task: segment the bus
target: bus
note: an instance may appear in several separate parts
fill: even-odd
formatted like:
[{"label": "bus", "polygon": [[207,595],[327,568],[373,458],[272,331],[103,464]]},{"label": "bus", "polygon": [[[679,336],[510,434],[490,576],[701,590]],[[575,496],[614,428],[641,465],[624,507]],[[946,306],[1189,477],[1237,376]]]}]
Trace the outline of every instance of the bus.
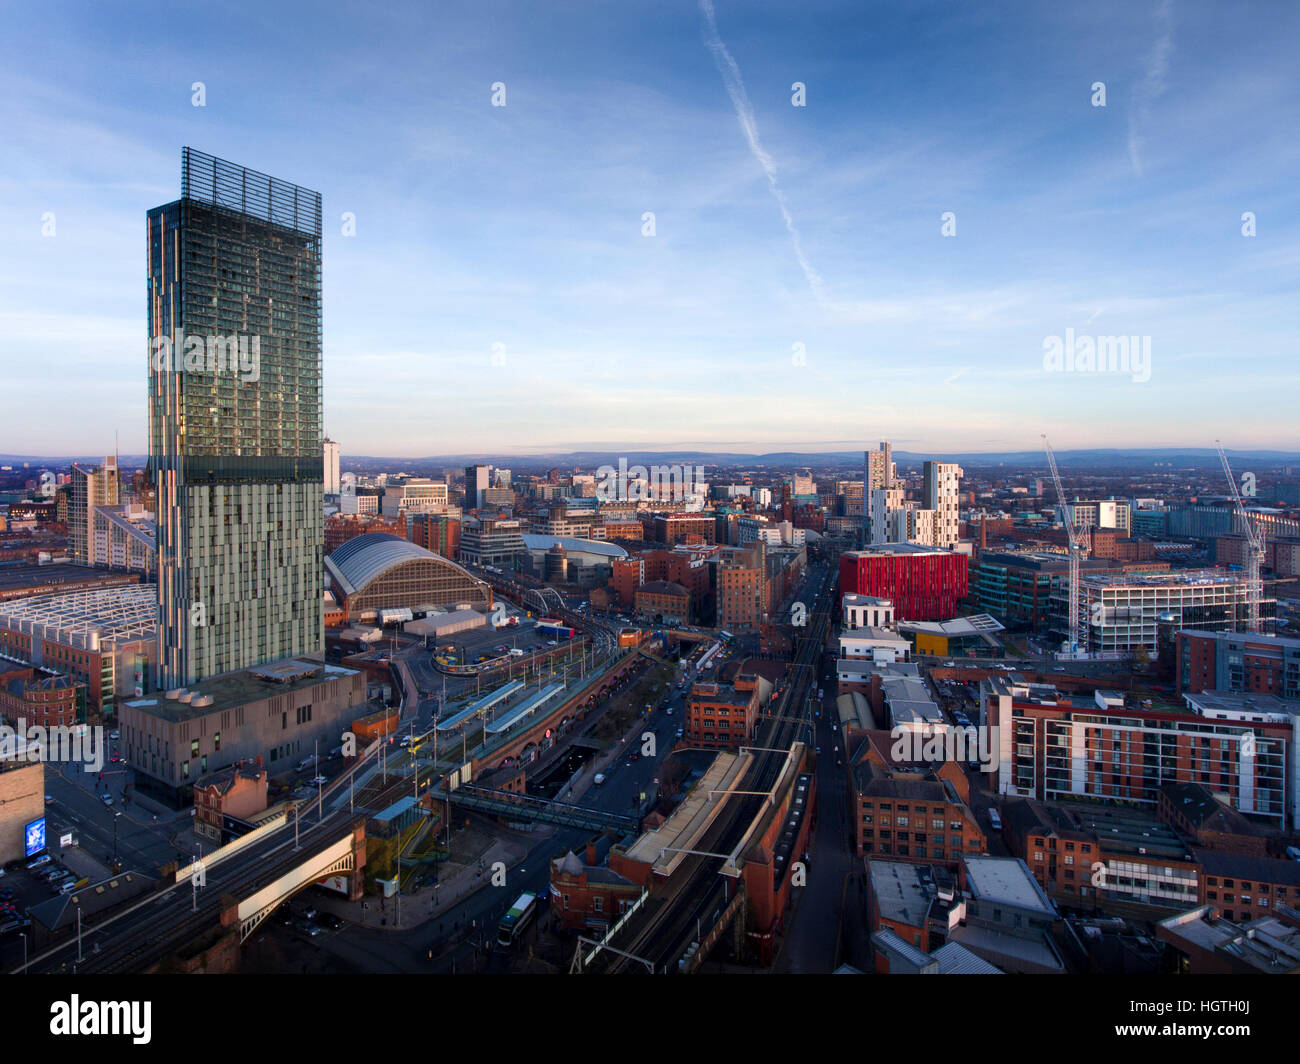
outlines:
[{"label": "bus", "polygon": [[536,913],[538,905],[538,895],[528,892],[521,894],[514,904],[502,919],[498,927],[498,945],[509,947],[517,940]]}]

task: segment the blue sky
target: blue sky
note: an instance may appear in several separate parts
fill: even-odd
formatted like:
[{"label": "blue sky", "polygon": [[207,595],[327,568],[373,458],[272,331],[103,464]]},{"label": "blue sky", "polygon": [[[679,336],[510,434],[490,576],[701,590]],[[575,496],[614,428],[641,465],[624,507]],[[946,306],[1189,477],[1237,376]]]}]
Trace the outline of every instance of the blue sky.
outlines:
[{"label": "blue sky", "polygon": [[[0,65],[0,357],[6,401],[0,452],[83,453],[145,450],[145,210],[178,197],[180,147],[187,144],[324,193],[325,427],[349,454],[392,455],[679,447],[742,451],[851,449],[885,437],[911,451],[1034,449],[1046,428],[1057,448],[1179,445],[1300,448],[1295,411],[1300,305],[1300,96],[1294,68],[1300,9],[1290,4],[1114,3],[785,3],[724,0],[510,3],[230,4],[195,11],[138,4],[8,5]],[[1044,341],[1074,334],[1150,336],[1150,375],[1046,372]],[[506,84],[506,107],[491,107],[492,83]],[[793,82],[805,83],[807,107],[791,106]],[[342,212],[356,214],[356,236],[341,236]],[[193,82],[205,82],[206,107],[191,106]],[[1091,106],[1095,81],[1106,83],[1106,107]],[[1255,213],[1257,236],[1241,235],[1244,211]],[[940,234],[945,211],[955,212],[956,236]],[[44,214],[54,212],[55,236],[41,236]],[[642,236],[644,212],[654,212],[655,235]]]}]

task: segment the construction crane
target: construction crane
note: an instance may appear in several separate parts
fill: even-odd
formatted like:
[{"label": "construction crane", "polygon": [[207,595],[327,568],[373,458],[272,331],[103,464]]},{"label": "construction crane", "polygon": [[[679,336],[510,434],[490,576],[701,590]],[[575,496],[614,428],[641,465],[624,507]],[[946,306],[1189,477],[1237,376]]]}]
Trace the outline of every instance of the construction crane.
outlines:
[{"label": "construction crane", "polygon": [[1228,482],[1235,510],[1247,538],[1247,579],[1246,584],[1247,606],[1247,631],[1260,632],[1260,603],[1262,596],[1261,572],[1265,553],[1264,542],[1252,518],[1246,513],[1237,484],[1221,441],[1216,439],[1216,445]]},{"label": "construction crane", "polygon": [[1067,649],[1072,656],[1077,656],[1079,649],[1079,585],[1081,556],[1085,549],[1083,545],[1082,538],[1075,526],[1073,508],[1067,505],[1054,453],[1045,432],[1042,437],[1057,494],[1062,521],[1066,529],[1069,547],[1068,602],[1068,636]]}]

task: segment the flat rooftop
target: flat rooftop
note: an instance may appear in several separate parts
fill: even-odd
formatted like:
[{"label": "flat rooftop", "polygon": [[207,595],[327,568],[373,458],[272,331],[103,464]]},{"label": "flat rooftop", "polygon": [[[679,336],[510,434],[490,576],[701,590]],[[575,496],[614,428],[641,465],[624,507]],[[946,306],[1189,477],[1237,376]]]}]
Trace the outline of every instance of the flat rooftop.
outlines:
[{"label": "flat rooftop", "polygon": [[696,683],[691,686],[687,702],[697,702],[711,704],[722,704],[738,706],[747,706],[753,697],[752,691],[738,691],[730,685],[713,683]]},{"label": "flat rooftop", "polygon": [[972,895],[983,900],[1004,902],[1025,909],[1037,911],[1052,917],[1057,916],[1057,910],[1034,879],[1025,864],[1018,859],[972,855],[964,855],[963,860],[966,871],[966,880]]},{"label": "flat rooftop", "polygon": [[919,927],[923,924],[937,889],[928,866],[910,862],[882,860],[871,858],[867,862],[872,894],[881,918]]},{"label": "flat rooftop", "polygon": [[69,563],[55,563],[45,565],[25,564],[0,566],[0,594],[33,588],[56,587],[60,585],[71,585],[102,581],[139,580],[139,574],[105,570]]},{"label": "flat rooftop", "polygon": [[1141,811],[1115,807],[1063,804],[1077,828],[1095,834],[1105,852],[1127,854],[1136,857],[1162,858],[1181,861],[1191,859],[1191,855],[1177,833],[1153,816],[1144,815]]},{"label": "flat rooftop", "polygon": [[1275,695],[1264,693],[1216,690],[1203,692],[1183,694],[1184,700],[1190,708],[1203,715],[1219,712],[1238,714],[1300,715],[1300,701],[1283,699]]},{"label": "flat rooftop", "polygon": [[246,670],[215,677],[183,688],[197,698],[212,697],[212,704],[199,706],[177,700],[168,699],[162,691],[141,698],[126,700],[125,705],[172,723],[187,721],[271,697],[291,693],[326,681],[358,675],[356,670],[328,664],[316,664],[307,672],[296,671],[298,666],[313,666],[312,662],[291,659],[295,674],[292,679],[282,680],[268,677],[265,665],[260,667],[262,673]]}]

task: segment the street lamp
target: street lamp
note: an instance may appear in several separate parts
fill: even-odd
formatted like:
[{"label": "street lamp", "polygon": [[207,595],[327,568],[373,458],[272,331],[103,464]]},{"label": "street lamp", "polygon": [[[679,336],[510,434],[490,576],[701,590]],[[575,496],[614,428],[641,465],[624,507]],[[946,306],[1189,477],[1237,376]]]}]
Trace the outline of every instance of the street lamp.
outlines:
[{"label": "street lamp", "polygon": [[113,857],[115,866],[118,860],[118,820],[123,814],[119,811],[115,811],[113,815],[114,841]]}]

